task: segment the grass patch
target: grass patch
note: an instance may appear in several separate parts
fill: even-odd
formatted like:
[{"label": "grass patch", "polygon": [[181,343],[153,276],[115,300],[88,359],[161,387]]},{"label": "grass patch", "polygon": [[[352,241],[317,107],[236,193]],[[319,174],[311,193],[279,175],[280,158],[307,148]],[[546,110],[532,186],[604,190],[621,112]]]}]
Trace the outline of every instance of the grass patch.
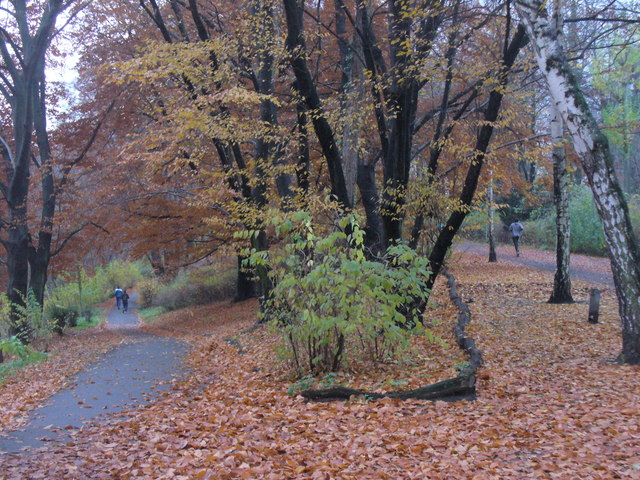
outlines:
[{"label": "grass patch", "polygon": [[160,316],[168,311],[165,307],[161,306],[152,306],[147,308],[141,309],[138,310],[138,314],[141,319],[145,322],[152,320]]},{"label": "grass patch", "polygon": [[101,324],[104,322],[105,318],[104,314],[101,312],[94,312],[87,316],[82,316],[78,318],[76,326],[69,328],[70,331],[80,331],[99,326]]},{"label": "grass patch", "polygon": [[0,365],[0,384],[3,383],[6,377],[13,374],[25,366],[39,362],[47,357],[46,353],[39,352],[27,345],[22,344],[17,337],[13,337],[0,340],[0,348],[3,354],[12,359]]}]

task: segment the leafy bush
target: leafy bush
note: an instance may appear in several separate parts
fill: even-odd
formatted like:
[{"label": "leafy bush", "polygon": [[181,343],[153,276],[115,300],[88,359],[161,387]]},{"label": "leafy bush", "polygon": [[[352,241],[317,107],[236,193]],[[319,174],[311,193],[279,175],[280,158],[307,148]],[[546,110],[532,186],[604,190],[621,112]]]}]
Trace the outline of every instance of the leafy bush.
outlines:
[{"label": "leafy bush", "polygon": [[586,187],[580,187],[574,189],[570,202],[571,234],[571,250],[575,252],[602,256],[607,254],[607,247],[600,219],[595,207],[591,191]]},{"label": "leafy bush", "polygon": [[[535,220],[524,223],[525,229],[523,240],[525,245],[529,245],[544,249],[555,249],[556,233],[556,217],[548,212],[547,211],[538,213]],[[509,241],[511,240],[509,236]]]},{"label": "leafy bush", "polygon": [[392,358],[407,345],[409,335],[421,331],[420,312],[414,307],[416,299],[425,299],[428,293],[426,284],[429,274],[427,261],[404,244],[392,246],[378,262],[366,259],[362,232],[355,216],[349,215],[339,221],[341,230],[317,237],[312,226],[311,216],[305,212],[295,212],[284,217],[272,216],[277,235],[283,236],[283,244],[271,253],[253,250],[249,252],[247,263],[252,267],[270,266],[269,274],[275,285],[270,295],[263,303],[262,315],[272,321],[282,334],[284,352],[291,361],[298,375],[338,370],[349,353],[376,362]]},{"label": "leafy bush", "polygon": [[[571,220],[571,252],[591,255],[606,256],[608,251],[600,219],[596,209],[590,189],[586,186],[572,186],[569,205],[569,212]],[[525,223],[525,233],[524,240],[527,245],[548,249],[555,249],[556,233],[556,217],[554,209],[543,209],[532,214],[532,220]],[[629,195],[627,199],[631,221],[636,233],[640,232],[640,195]]]},{"label": "leafy bush", "polygon": [[54,331],[61,334],[65,326],[73,327],[77,326],[78,319],[80,315],[76,309],[61,305],[49,303],[46,307],[45,313],[46,317],[50,319],[54,326]]},{"label": "leafy bush", "polygon": [[26,326],[25,331],[30,332],[31,339],[38,339],[46,337],[54,330],[55,326],[53,322],[43,314],[43,310],[36,298],[32,290],[28,290],[27,295],[22,298],[23,305],[14,305],[18,317],[17,321],[19,325]]},{"label": "leafy bush", "polygon": [[[606,255],[607,249],[600,220],[594,204],[591,192],[587,186],[574,186],[571,190],[569,205],[569,213],[571,221],[571,252],[582,253],[590,255]],[[541,248],[554,249],[556,240],[555,209],[537,212],[534,220],[525,223],[525,240],[527,244]]]},{"label": "leafy bush", "polygon": [[160,306],[169,311],[193,306],[206,304],[227,299],[233,298],[235,291],[237,272],[235,267],[220,271],[219,267],[210,267],[180,273],[169,285],[159,285],[152,300],[151,305]]},{"label": "leafy bush", "polygon": [[155,298],[161,287],[161,282],[157,278],[153,277],[151,278],[147,278],[139,282],[137,286],[138,296],[138,300],[140,308],[147,308],[152,305]]},{"label": "leafy bush", "polygon": [[5,358],[14,358],[16,359],[0,365],[0,380],[17,369],[29,364],[35,363],[46,358],[46,354],[41,352],[36,351],[21,342],[18,337],[0,338],[0,351]]},{"label": "leafy bush", "polygon": [[112,286],[111,291],[115,286],[119,286],[124,289],[129,289],[131,288],[144,278],[141,269],[143,263],[133,262],[127,262],[120,260],[116,260],[108,264],[103,274],[107,283]]}]

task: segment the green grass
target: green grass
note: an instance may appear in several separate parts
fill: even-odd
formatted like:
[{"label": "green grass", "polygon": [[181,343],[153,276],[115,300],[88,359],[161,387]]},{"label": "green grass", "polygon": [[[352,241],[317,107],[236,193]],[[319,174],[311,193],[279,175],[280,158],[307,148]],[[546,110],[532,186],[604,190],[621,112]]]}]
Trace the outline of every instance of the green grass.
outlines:
[{"label": "green grass", "polygon": [[152,320],[160,316],[168,311],[165,307],[161,306],[153,306],[143,309],[139,309],[138,314],[141,319],[146,322],[147,321]]},{"label": "green grass", "polygon": [[42,361],[47,357],[46,353],[35,351],[31,347],[23,345],[17,337],[0,339],[0,347],[4,355],[12,356],[16,360],[8,361],[0,365],[0,385],[4,382],[6,378],[25,366]]},{"label": "green grass", "polygon": [[84,316],[78,318],[76,326],[68,329],[74,331],[80,331],[95,327],[103,323],[105,319],[105,315],[101,312],[97,312],[99,313],[95,313],[88,318]]}]

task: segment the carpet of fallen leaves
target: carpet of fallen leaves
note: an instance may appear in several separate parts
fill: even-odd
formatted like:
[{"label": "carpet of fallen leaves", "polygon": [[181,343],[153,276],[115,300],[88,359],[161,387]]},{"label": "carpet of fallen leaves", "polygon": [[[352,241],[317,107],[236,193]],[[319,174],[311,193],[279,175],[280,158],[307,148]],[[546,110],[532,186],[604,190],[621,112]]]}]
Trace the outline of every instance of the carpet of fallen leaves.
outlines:
[{"label": "carpet of fallen leaves", "polygon": [[[72,376],[122,341],[122,336],[116,331],[100,327],[90,330],[68,333],[61,337],[56,335],[43,342],[39,342],[33,347],[47,353],[47,361],[28,366],[7,377],[0,387],[0,435],[24,425],[28,418],[28,413],[42,405],[51,395],[67,387]],[[98,306],[108,313],[106,305],[111,306],[112,300]]]},{"label": "carpet of fallen leaves", "polygon": [[[480,371],[477,400],[456,403],[384,400],[374,402],[356,399],[346,403],[308,403],[285,394],[290,380],[268,355],[273,339],[266,330],[249,330],[255,321],[256,303],[220,304],[170,314],[148,328],[154,332],[178,336],[193,343],[189,377],[153,403],[129,413],[128,418],[87,427],[69,444],[34,453],[3,457],[0,478],[183,479],[302,478],[337,479],[640,479],[640,368],[612,363],[620,348],[619,324],[613,291],[604,291],[600,324],[586,323],[588,285],[577,282],[574,291],[578,304],[547,305],[552,275],[509,264],[487,264],[485,258],[467,253],[453,264],[460,292],[472,310],[472,322],[468,329],[484,353],[485,365]],[[381,382],[353,371],[345,377],[353,386],[368,382],[372,387]],[[442,311],[430,313],[452,319],[441,295]],[[396,374],[391,367],[380,374],[383,379]],[[435,349],[424,354],[432,359]],[[435,376],[442,373],[436,364]]]}]

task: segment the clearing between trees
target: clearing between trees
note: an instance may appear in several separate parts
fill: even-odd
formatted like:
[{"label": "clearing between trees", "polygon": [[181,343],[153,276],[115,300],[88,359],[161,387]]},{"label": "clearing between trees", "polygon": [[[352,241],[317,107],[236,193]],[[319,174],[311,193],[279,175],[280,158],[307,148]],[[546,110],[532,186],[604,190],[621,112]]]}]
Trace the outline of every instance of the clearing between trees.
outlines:
[{"label": "clearing between trees", "polygon": [[[506,262],[490,265],[484,256],[466,252],[453,258],[451,270],[457,278],[459,292],[470,308],[473,320],[466,330],[482,351],[485,365],[480,369],[476,401],[444,402],[352,399],[347,402],[313,403],[295,395],[293,380],[273,356],[274,335],[266,328],[255,328],[257,302],[222,303],[165,314],[145,330],[186,340],[194,347],[188,358],[189,375],[155,401],[116,418],[87,426],[65,445],[3,457],[0,478],[216,478],[337,478],[524,479],[587,478],[591,479],[640,478],[640,367],[613,363],[620,350],[620,323],[613,289],[604,289],[599,325],[587,324],[587,301],[590,284],[575,281],[573,305],[551,305],[547,303],[553,275]],[[357,388],[408,389],[456,375],[453,367],[466,360],[448,334],[457,314],[441,277],[426,315],[427,321],[441,320],[435,330],[449,345],[426,345],[419,363],[386,365],[373,373],[345,372],[323,381]],[[4,385],[2,409],[2,429],[19,424],[20,413],[46,398],[37,394],[41,384],[74,372],[72,364],[54,363],[62,354],[55,352],[47,363],[29,367]],[[93,351],[101,335],[112,336],[113,331],[70,336],[62,345],[86,342]]]}]

